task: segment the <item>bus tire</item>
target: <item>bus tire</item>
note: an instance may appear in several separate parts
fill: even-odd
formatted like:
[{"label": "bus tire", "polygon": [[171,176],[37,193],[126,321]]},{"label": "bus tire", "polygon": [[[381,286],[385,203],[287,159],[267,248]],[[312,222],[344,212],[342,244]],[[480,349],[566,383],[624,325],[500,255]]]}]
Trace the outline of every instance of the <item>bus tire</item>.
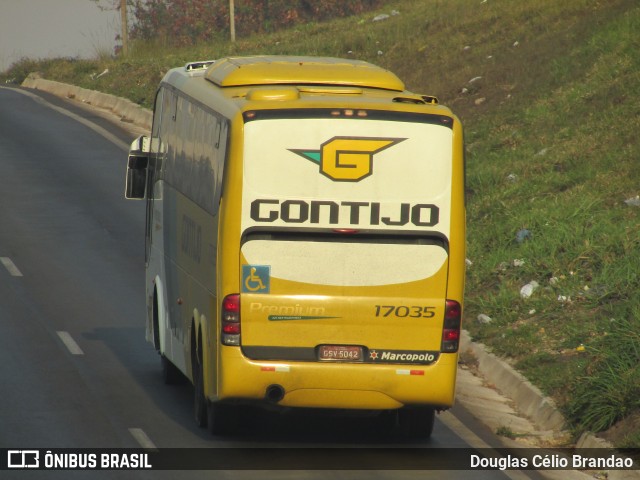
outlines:
[{"label": "bus tire", "polygon": [[196,423],[199,427],[205,427],[207,424],[207,411],[206,400],[204,394],[204,384],[203,380],[202,369],[200,365],[196,363],[194,367],[194,416]]},{"label": "bus tire", "polygon": [[161,366],[162,376],[163,380],[166,385],[173,385],[178,384],[182,382],[184,378],[180,371],[165,355],[161,355]]},{"label": "bus tire", "polygon": [[155,350],[162,354],[161,347],[159,325],[158,300],[157,290],[155,288],[154,290],[153,309],[152,313],[153,325],[153,341]]},{"label": "bus tire", "polygon": [[375,419],[375,427],[381,432],[385,434],[391,434],[396,426],[398,418],[398,410],[383,410]]},{"label": "bus tire", "polygon": [[412,439],[426,439],[430,437],[433,430],[435,418],[435,409],[426,407],[404,407],[398,411],[398,417],[401,434],[405,437]]},{"label": "bus tire", "polygon": [[207,415],[207,426],[209,431],[214,435],[223,435],[231,433],[235,430],[237,423],[237,412],[235,406],[222,404],[215,402],[208,402]]},{"label": "bus tire", "polygon": [[192,367],[194,391],[194,415],[196,423],[199,427],[205,427],[207,424],[207,401],[204,392],[204,381],[202,364],[194,348],[192,348]]}]

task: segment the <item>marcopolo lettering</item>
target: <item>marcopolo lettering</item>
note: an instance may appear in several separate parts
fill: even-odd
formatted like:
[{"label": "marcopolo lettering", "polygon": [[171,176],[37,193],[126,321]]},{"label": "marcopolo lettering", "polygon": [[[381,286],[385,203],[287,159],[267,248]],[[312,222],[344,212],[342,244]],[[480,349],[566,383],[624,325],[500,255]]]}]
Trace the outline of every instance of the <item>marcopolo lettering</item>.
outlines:
[{"label": "marcopolo lettering", "polygon": [[404,353],[386,352],[382,352],[381,361],[391,361],[414,362],[426,362],[430,363],[436,360],[436,356],[432,353],[422,353],[408,352]]},{"label": "marcopolo lettering", "polygon": [[403,203],[392,205],[375,202],[369,202],[313,200],[312,201],[298,200],[257,199],[251,202],[250,215],[255,222],[270,223],[280,220],[285,223],[297,224],[308,223],[314,224],[325,223],[334,225],[339,224],[379,226],[377,225],[400,226],[411,224],[418,227],[433,227],[439,223],[439,208],[432,204],[417,204]]},{"label": "marcopolo lettering", "polygon": [[369,361],[376,363],[380,362],[385,363],[398,363],[432,364],[439,359],[439,352],[433,351],[411,351],[389,350],[369,350]]}]

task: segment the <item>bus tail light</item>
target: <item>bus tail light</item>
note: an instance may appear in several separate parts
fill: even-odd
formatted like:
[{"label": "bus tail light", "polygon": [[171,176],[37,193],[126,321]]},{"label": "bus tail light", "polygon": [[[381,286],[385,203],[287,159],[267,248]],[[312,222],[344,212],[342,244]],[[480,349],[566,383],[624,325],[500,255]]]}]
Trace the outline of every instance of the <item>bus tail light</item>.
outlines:
[{"label": "bus tail light", "polygon": [[462,309],[459,302],[452,300],[446,300],[445,314],[441,350],[442,352],[449,353],[454,353],[458,351],[459,345],[461,325],[461,317]]},{"label": "bus tail light", "polygon": [[238,346],[240,345],[240,334],[241,330],[240,323],[240,294],[232,294],[225,297],[222,302],[221,319],[221,341],[223,345]]}]

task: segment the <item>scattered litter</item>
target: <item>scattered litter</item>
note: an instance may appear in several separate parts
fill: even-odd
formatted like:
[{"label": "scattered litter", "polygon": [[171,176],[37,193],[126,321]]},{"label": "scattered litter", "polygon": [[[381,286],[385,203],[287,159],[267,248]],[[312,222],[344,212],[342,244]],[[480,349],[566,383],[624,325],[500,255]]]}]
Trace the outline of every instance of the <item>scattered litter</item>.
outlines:
[{"label": "scattered litter", "polygon": [[512,46],[515,47],[519,46],[519,41],[515,41]]},{"label": "scattered litter", "polygon": [[380,56],[383,55],[383,51],[379,50],[378,51],[377,53],[379,57]]},{"label": "scattered litter", "polygon": [[373,18],[373,20],[374,22],[383,21],[391,17],[387,14],[380,14]]},{"label": "scattered litter", "polygon": [[527,284],[522,287],[520,291],[520,296],[525,299],[530,297],[537,288],[538,288],[539,285],[534,279]]},{"label": "scattered litter", "polygon": [[524,265],[525,264],[525,260],[523,259],[515,259],[512,261],[512,265],[515,267],[520,267]]},{"label": "scattered litter", "polygon": [[480,97],[475,100],[474,103],[476,106],[479,105],[483,104],[486,100],[486,98],[484,97]]},{"label": "scattered litter", "polygon": [[532,232],[527,229],[520,229],[516,234],[516,240],[518,243],[522,243],[532,238]]},{"label": "scattered litter", "polygon": [[570,296],[560,295],[559,295],[557,299],[560,303],[565,303],[567,304],[572,302],[571,298]]},{"label": "scattered litter", "polygon": [[543,148],[534,155],[537,156],[537,157],[546,155],[548,148]]},{"label": "scattered litter", "polygon": [[530,314],[528,315],[533,315],[537,312],[536,311],[535,309],[531,309],[528,313]]},{"label": "scattered litter", "polygon": [[586,349],[584,345],[582,344],[580,344],[577,348],[576,346],[576,351],[579,352],[584,352]]},{"label": "scattered litter", "polygon": [[488,324],[492,322],[493,321],[492,318],[484,314],[479,314],[477,317],[477,322],[481,324]]},{"label": "scattered litter", "polygon": [[95,77],[96,79],[101,77],[109,73],[109,69],[108,68],[103,71],[103,72],[99,74]]},{"label": "scattered litter", "polygon": [[481,76],[477,76],[473,78],[467,83],[471,84],[476,82],[482,79],[482,77]]},{"label": "scattered litter", "polygon": [[471,46],[468,46],[468,45],[464,47],[463,50],[463,51],[467,51],[471,50]]},{"label": "scattered litter", "polygon": [[473,263],[470,259],[466,258],[465,261],[465,263],[467,267],[471,267],[473,264]]},{"label": "scattered litter", "polygon": [[516,182],[518,178],[516,174],[515,174],[512,173],[507,176],[507,180],[511,182]]},{"label": "scattered litter", "polygon": [[391,16],[395,16],[400,15],[400,12],[397,10],[392,10],[391,12]]},{"label": "scattered litter", "polygon": [[469,92],[468,88],[464,87],[461,89],[461,93],[466,94]]},{"label": "scattered litter", "polygon": [[549,279],[549,283],[552,285],[556,285],[559,281],[558,277],[557,277],[554,276]]},{"label": "scattered litter", "polygon": [[624,201],[629,206],[634,206],[639,207],[640,205],[640,196],[637,196],[635,197],[630,198]]}]

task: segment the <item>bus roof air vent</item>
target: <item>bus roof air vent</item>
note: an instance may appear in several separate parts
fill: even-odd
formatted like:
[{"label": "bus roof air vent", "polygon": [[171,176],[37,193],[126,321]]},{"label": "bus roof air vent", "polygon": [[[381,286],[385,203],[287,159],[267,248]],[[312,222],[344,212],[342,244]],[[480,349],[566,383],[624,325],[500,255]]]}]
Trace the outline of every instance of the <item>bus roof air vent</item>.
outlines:
[{"label": "bus roof air vent", "polygon": [[392,101],[396,103],[403,103],[418,104],[423,105],[426,103],[421,97],[417,96],[411,96],[403,95],[405,96],[400,96],[394,97]]},{"label": "bus roof air vent", "polygon": [[214,63],[215,63],[215,60],[206,60],[208,61],[204,61],[188,62],[185,66],[185,71],[188,72],[192,72],[200,70],[203,70],[207,68]]},{"label": "bus roof air vent", "polygon": [[294,87],[279,87],[271,88],[259,87],[251,89],[247,92],[246,99],[250,101],[277,101],[296,100],[300,98],[300,92]]},{"label": "bus roof air vent", "polygon": [[421,95],[409,95],[403,94],[405,95],[394,97],[392,102],[402,103],[425,104],[433,105],[437,105],[438,101],[435,96]]},{"label": "bus roof air vent", "polygon": [[323,57],[281,56],[256,56],[252,57],[230,57],[221,59],[209,66],[205,75],[206,79],[221,87],[232,87],[266,85],[316,85],[349,86],[365,88],[375,88],[402,92],[405,88],[404,83],[392,72],[363,61]]}]

